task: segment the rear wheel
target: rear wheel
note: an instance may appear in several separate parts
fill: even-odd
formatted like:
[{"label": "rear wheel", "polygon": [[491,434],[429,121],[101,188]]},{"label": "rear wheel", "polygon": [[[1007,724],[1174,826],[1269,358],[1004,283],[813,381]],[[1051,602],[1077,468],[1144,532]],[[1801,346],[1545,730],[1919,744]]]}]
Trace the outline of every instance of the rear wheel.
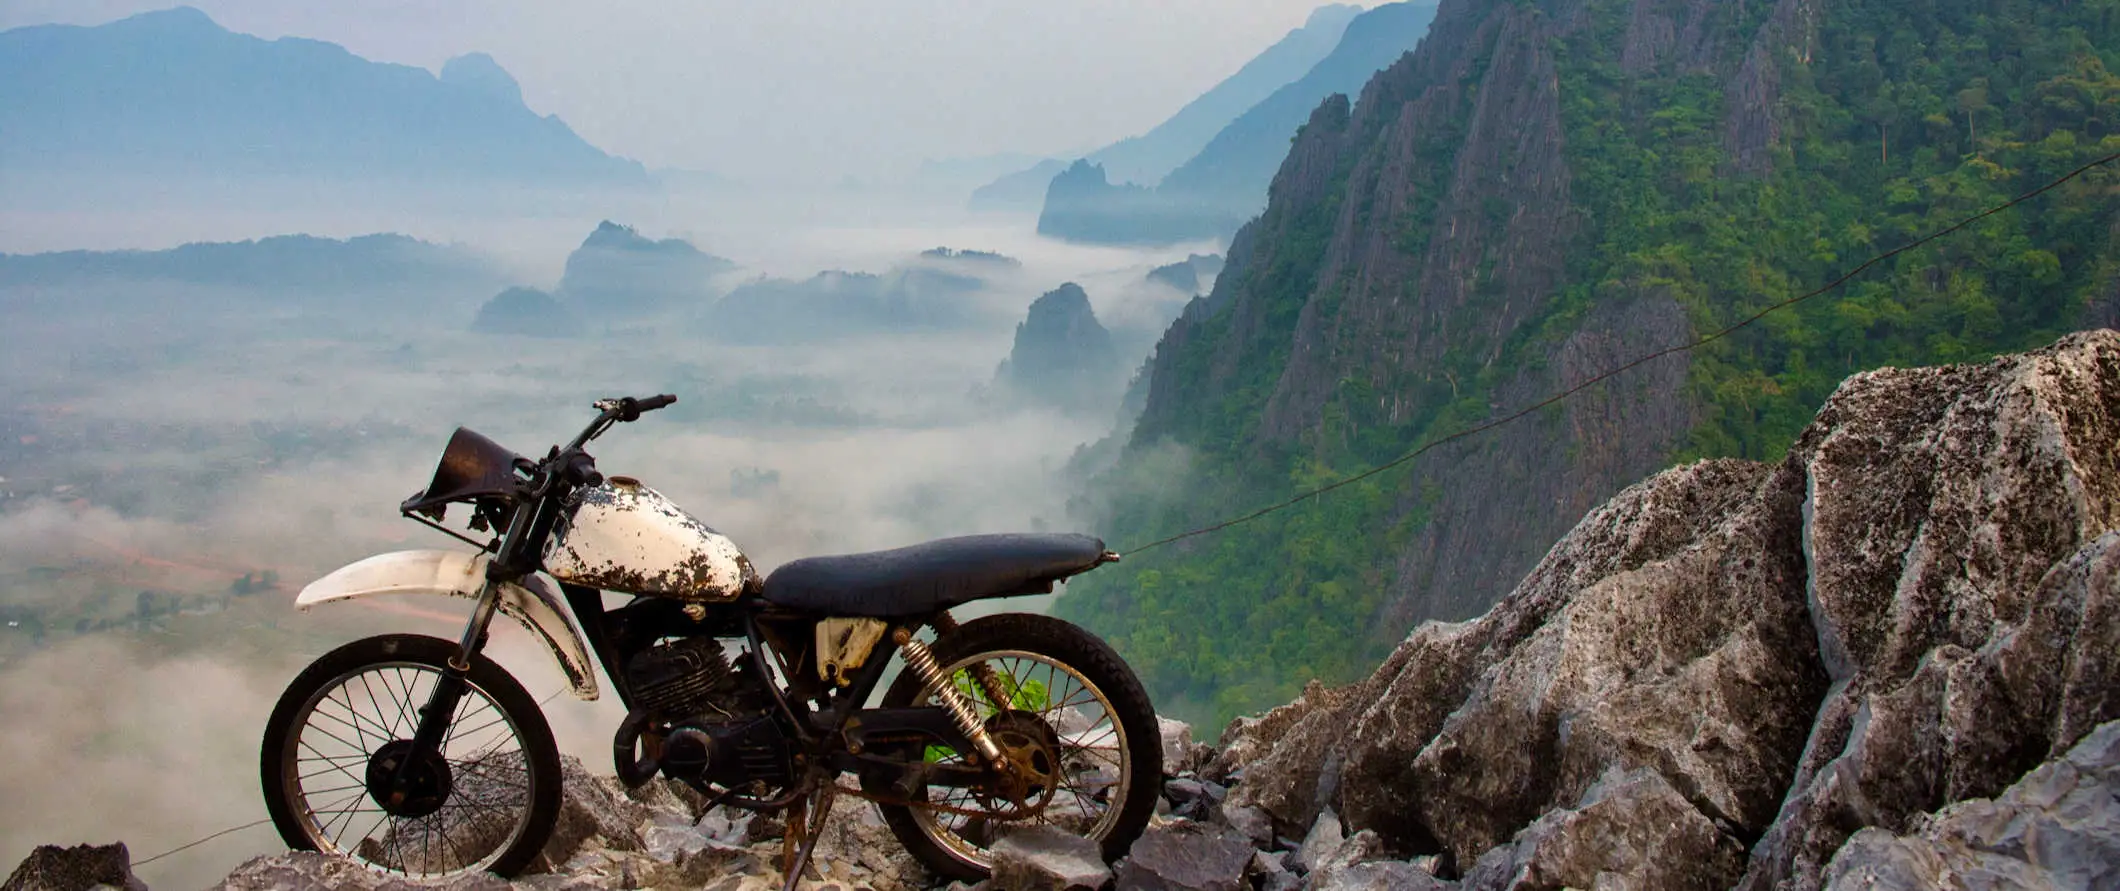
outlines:
[{"label": "rear wheel", "polygon": [[419,714],[457,649],[456,643],[419,635],[385,635],[351,642],[316,660],[288,686],[268,721],[261,750],[261,779],[270,816],[290,848],[345,855],[377,870],[419,878],[449,877],[483,870],[509,877],[527,866],[549,838],[560,806],[561,768],[550,729],[536,703],[504,669],[482,656],[472,659],[466,688],[438,754],[410,766],[411,796],[394,798],[388,791],[397,766],[410,752]]},{"label": "rear wheel", "polygon": [[[947,679],[971,701],[981,721],[1009,758],[1023,766],[1010,790],[918,786],[910,797],[933,806],[883,805],[883,818],[907,849],[937,875],[977,881],[991,872],[991,846],[1019,826],[1046,825],[1097,841],[1107,862],[1123,855],[1147,825],[1159,790],[1162,768],[1158,724],[1144,688],[1123,661],[1104,641],[1067,622],[1041,615],[1003,614],[968,622],[938,640],[931,648]],[[932,705],[937,702],[913,671],[902,672],[884,696],[884,707]],[[938,764],[963,763],[968,753],[931,745],[921,757]],[[878,784],[870,792],[899,796],[903,791]],[[996,702],[989,685],[997,683],[1008,702]]]}]

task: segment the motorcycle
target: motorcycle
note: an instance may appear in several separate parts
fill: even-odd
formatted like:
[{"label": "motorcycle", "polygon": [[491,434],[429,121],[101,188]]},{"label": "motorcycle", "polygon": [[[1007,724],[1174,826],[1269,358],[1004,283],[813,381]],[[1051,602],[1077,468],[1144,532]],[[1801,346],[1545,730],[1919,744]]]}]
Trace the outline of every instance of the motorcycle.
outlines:
[{"label": "motorcycle", "polygon": [[[724,806],[785,817],[782,865],[791,889],[805,870],[836,795],[872,800],[893,834],[936,876],[977,882],[990,873],[993,845],[1021,827],[1048,826],[1096,841],[1108,862],[1123,854],[1149,821],[1163,774],[1158,722],[1142,684],[1107,643],[1072,624],[1039,614],[1005,613],[958,623],[949,610],[977,600],[1050,592],[1054,583],[1119,558],[1094,537],[1059,534],[981,535],[938,540],[896,550],[793,560],[762,579],[736,544],[634,478],[602,475],[584,447],[612,428],[677,401],[664,396],[598,400],[594,422],[534,462],[464,427],[454,431],[427,486],[400,504],[400,513],[478,548],[384,553],[344,566],[302,589],[297,608],[385,594],[432,594],[473,601],[459,640],[396,633],[357,640],[326,653],[298,674],[277,702],[262,736],[261,779],[270,817],[290,847],[341,855],[413,880],[447,879],[482,870],[509,877],[528,867],[549,840],[561,806],[559,752],[538,701],[483,651],[496,614],[518,621],[558,664],[575,698],[597,700],[599,667],[628,711],[613,738],[614,772],[629,788],[667,777],[705,796],[701,812]],[[450,505],[468,507],[467,531],[490,535],[486,542],[443,524]],[[902,665],[876,705],[868,704],[894,665]],[[633,597],[607,609],[605,592]]]}]

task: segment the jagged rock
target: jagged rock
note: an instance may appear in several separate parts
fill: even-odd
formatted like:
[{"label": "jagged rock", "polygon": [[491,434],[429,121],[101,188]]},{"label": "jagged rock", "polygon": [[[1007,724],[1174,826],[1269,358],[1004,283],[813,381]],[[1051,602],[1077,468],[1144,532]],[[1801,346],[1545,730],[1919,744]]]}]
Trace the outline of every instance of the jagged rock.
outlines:
[{"label": "jagged rock", "polygon": [[[346,858],[307,851],[294,851],[277,856],[253,858],[240,865],[211,891],[416,891],[423,886],[380,874]],[[509,887],[505,881],[484,873],[461,878],[446,885],[449,891],[492,891]]]},{"label": "jagged rock", "polygon": [[1303,887],[1304,879],[1287,868],[1285,853],[1272,853],[1257,850],[1253,855],[1251,869],[1254,880],[1260,891],[1294,891]]},{"label": "jagged rock", "polygon": [[122,842],[99,846],[84,844],[68,847],[42,844],[33,850],[0,887],[0,891],[79,891],[106,886],[134,891],[146,891],[147,886],[132,874],[129,851]]},{"label": "jagged rock", "polygon": [[1980,888],[2089,889],[2120,887],[2120,721],[2100,725],[2060,758],[2041,766],[1994,798],[1963,801],[1919,819],[1904,837],[1876,827],[1859,830],[1835,855],[1825,870],[1825,887],[1834,891],[1865,889],[1976,889]]},{"label": "jagged rock", "polygon": [[1560,887],[1594,887],[1611,891],[1725,888],[1742,867],[1742,847],[1724,835],[1655,771],[1643,769],[1627,772],[1611,771],[1585,794],[1584,800],[1572,809],[1549,812],[1517,836],[1511,844],[1489,850],[1466,875],[1461,885],[1465,891],[1511,891]]},{"label": "jagged rock", "polygon": [[1019,891],[1096,891],[1111,882],[1112,876],[1096,841],[1048,827],[1036,826],[1012,833],[993,846],[992,882],[999,887]]},{"label": "jagged rock", "polygon": [[1212,749],[1194,741],[1190,725],[1185,722],[1159,716],[1158,720],[1163,756],[1163,770],[1166,775],[1176,776],[1194,770],[1212,757]]},{"label": "jagged rock", "polygon": [[1271,847],[1275,838],[1272,817],[1255,806],[1237,805],[1224,800],[1217,811],[1221,822],[1250,839],[1254,845],[1263,849]]},{"label": "jagged rock", "polygon": [[598,847],[622,851],[643,851],[647,846],[640,829],[652,813],[647,806],[627,796],[625,788],[613,777],[592,775],[574,756],[562,756],[562,804],[552,836],[530,868],[537,871],[549,871],[573,857],[592,841]]},{"label": "jagged rock", "polygon": [[1327,860],[1336,855],[1346,842],[1343,825],[1338,815],[1328,807],[1319,815],[1298,849],[1291,856],[1292,864],[1298,869],[1307,872],[1315,871]]},{"label": "jagged rock", "polygon": [[1164,785],[1164,794],[1170,802],[1172,815],[1184,819],[1204,821],[1217,812],[1227,796],[1227,790],[1218,784],[1207,781],[1189,778],[1179,778],[1170,781]]},{"label": "jagged rock", "polygon": [[[2120,712],[2120,596],[2112,567],[2120,549],[2120,411],[2120,332],[2074,334],[2043,350],[1975,365],[1871,372],[1848,379],[1778,465],[1719,459],[1675,468],[1630,487],[1585,517],[1510,594],[1479,620],[1419,627],[1368,680],[1335,690],[1314,685],[1289,706],[1233,723],[1207,776],[1242,775],[1230,802],[1264,808],[1284,829],[1308,825],[1328,805],[1402,854],[1442,851],[1460,867],[1501,846],[1558,864],[1561,849],[1524,850],[1522,834],[1551,813],[1539,845],[1595,829],[1617,845],[1668,844],[1678,837],[1698,853],[1684,882],[1757,890],[1817,888],[1825,865],[1853,831],[1871,825],[1900,832],[1915,815],[2000,789]],[[1599,807],[1590,792],[1614,771],[1634,777],[1629,807]],[[1652,849],[1604,852],[1605,863],[1644,862]],[[1754,840],[1749,860],[1715,852]]]},{"label": "jagged rock", "polygon": [[1238,891],[1246,887],[1254,850],[1248,840],[1230,829],[1189,821],[1180,821],[1149,828],[1115,869],[1116,891]]},{"label": "jagged rock", "polygon": [[[1383,847],[1376,833],[1364,829],[1332,845],[1330,849],[1318,852],[1306,886],[1309,891],[1431,891],[1449,887],[1421,868],[1409,862],[1384,859]],[[1335,828],[1330,836],[1338,836]]]}]

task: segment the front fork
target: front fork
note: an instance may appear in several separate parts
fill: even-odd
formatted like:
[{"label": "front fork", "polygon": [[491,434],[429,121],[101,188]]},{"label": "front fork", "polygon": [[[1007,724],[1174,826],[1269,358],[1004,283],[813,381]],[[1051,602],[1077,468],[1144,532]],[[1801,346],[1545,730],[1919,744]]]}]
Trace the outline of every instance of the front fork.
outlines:
[{"label": "front fork", "polygon": [[425,705],[420,707],[411,756],[401,761],[393,777],[392,798],[400,799],[407,794],[414,764],[424,764],[440,750],[456,710],[469,686],[466,678],[472,661],[486,642],[488,629],[498,607],[499,583],[488,577],[461,638],[458,650],[448,661]]}]

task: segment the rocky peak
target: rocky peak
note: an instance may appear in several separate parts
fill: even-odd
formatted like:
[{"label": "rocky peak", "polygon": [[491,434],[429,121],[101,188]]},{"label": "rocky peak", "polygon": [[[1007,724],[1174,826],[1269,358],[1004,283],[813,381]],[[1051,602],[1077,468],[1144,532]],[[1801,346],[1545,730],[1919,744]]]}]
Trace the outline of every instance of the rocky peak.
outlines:
[{"label": "rocky peak", "polygon": [[586,317],[629,319],[671,310],[699,311],[713,295],[712,278],[735,267],[730,261],[706,253],[680,238],[648,239],[633,228],[605,220],[568,257],[558,293],[573,310]]},{"label": "rocky peak", "polygon": [[1029,307],[1025,321],[1018,325],[1011,353],[997,371],[997,382],[1011,391],[1051,405],[1071,409],[1108,409],[1118,396],[1125,368],[1118,358],[1109,332],[1097,319],[1085,291],[1070,281],[1036,299]]},{"label": "rocky peak", "polygon": [[519,83],[490,56],[484,53],[471,53],[450,59],[440,68],[439,79],[445,84],[454,85],[487,97],[496,102],[512,106],[521,106],[523,101]]}]

